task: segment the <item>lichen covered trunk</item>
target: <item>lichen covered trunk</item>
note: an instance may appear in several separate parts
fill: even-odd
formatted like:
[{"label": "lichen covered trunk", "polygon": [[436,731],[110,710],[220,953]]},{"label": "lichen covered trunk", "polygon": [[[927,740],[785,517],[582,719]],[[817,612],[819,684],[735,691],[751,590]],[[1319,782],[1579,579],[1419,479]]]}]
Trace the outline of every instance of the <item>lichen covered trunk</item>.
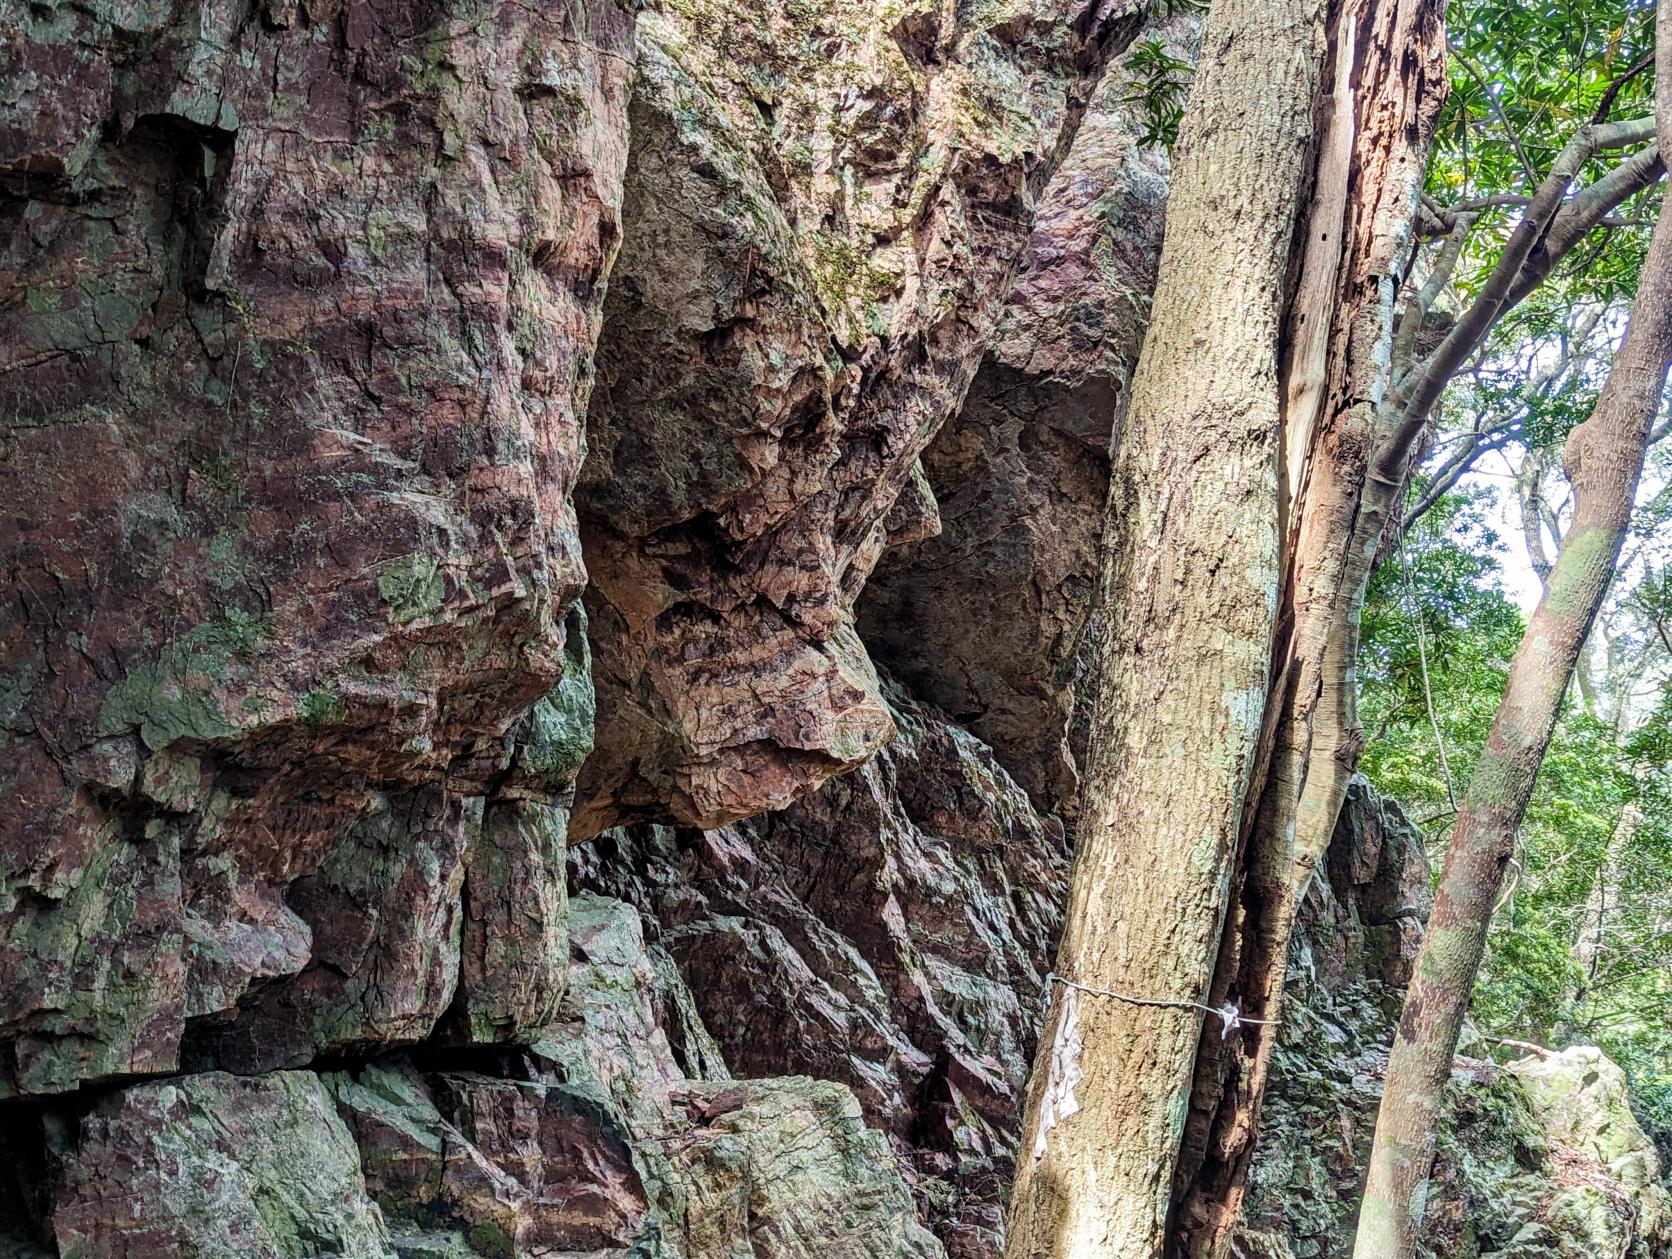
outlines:
[{"label": "lichen covered trunk", "polygon": [[1219,0],[1208,21],[1200,67],[1180,142],[1157,292],[1125,429],[1114,458],[1105,542],[1105,626],[1098,665],[1100,680],[1066,929],[1056,968],[1078,982],[1184,1006],[1138,1006],[1058,988],[1030,1085],[1006,1248],[1010,1258],[1159,1254],[1202,1016],[1188,1004],[1204,997],[1215,958],[1241,815],[1262,735],[1281,570],[1279,437],[1284,395],[1279,356],[1296,224],[1304,207],[1315,106],[1325,58],[1324,5],[1316,0]]},{"label": "lichen covered trunk", "polygon": [[[1434,907],[1389,1060],[1356,1243],[1357,1259],[1403,1259],[1415,1255],[1434,1150],[1438,1110],[1505,870],[1577,660],[1611,581],[1632,508],[1650,425],[1658,406],[1672,347],[1672,221],[1663,217],[1653,236],[1625,340],[1592,414],[1568,439],[1563,460],[1575,494],[1575,513],[1542,597],[1513,660],[1506,689],[1460,810]],[[1660,96],[1666,100],[1672,26],[1664,9],[1659,18],[1661,39]]]},{"label": "lichen covered trunk", "polygon": [[[1240,1215],[1276,1030],[1298,895],[1297,860],[1308,870],[1326,845],[1344,796],[1355,749],[1350,692],[1335,667],[1352,633],[1385,513],[1364,509],[1370,469],[1381,427],[1377,402],[1386,389],[1394,307],[1428,148],[1443,95],[1443,13],[1434,0],[1388,0],[1331,9],[1329,78],[1312,200],[1305,221],[1305,254],[1289,320],[1283,421],[1288,529],[1265,772],[1256,777],[1248,801],[1243,853],[1234,867],[1231,905],[1208,1004],[1234,1004],[1254,1021],[1227,1037],[1213,1019],[1202,1035],[1175,1194],[1173,1251],[1193,1255],[1220,1254]],[[1334,800],[1307,796],[1316,769]],[[1305,815],[1306,856],[1297,847]]]}]

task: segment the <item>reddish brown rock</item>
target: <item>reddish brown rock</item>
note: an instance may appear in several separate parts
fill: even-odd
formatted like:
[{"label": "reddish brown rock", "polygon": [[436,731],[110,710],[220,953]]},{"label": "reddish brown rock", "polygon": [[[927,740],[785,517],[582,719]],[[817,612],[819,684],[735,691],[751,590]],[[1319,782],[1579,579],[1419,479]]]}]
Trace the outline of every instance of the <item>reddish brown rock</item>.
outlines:
[{"label": "reddish brown rock", "polygon": [[884,1136],[868,1125],[853,1092],[840,1084],[796,1076],[733,1082],[697,1017],[691,992],[658,945],[645,945],[639,914],[627,904],[581,891],[574,899],[572,917],[573,960],[562,1020],[533,1052],[572,1092],[593,1097],[625,1123],[653,1205],[653,1221],[688,1259],[728,1259],[741,1252],[764,1259],[800,1259],[827,1250],[846,1259],[946,1259],[939,1243],[920,1224]]},{"label": "reddish brown rock", "polygon": [[599,753],[585,767],[571,836],[580,841],[619,821],[650,820],[713,827],[783,805],[873,755],[891,731],[869,662],[851,626],[853,600],[885,545],[932,532],[935,518],[917,457],[969,387],[1027,240],[1035,198],[1062,157],[1106,58],[1132,38],[1143,7],[1114,0],[1024,0],[993,22],[989,12],[913,3],[883,22],[874,6],[848,1],[809,8],[696,0],[641,19],[624,249],[611,284],[581,494],[600,705]]},{"label": "reddish brown rock", "polygon": [[705,1027],[718,1041],[731,1072],[752,1077],[789,1072],[839,1081],[853,1088],[870,1123],[884,1130],[920,1187],[930,1221],[953,1253],[992,1254],[999,1228],[1019,1090],[1027,1073],[1039,1015],[1040,987],[1059,926],[1068,858],[1060,824],[1043,818],[980,742],[892,687],[886,692],[900,733],[872,762],[788,809],[710,833],[645,827],[611,833],[574,853],[582,882],[639,904],[688,984]]},{"label": "reddish brown rock", "polygon": [[338,1104],[360,1148],[368,1191],[380,1203],[398,1234],[460,1232],[481,1254],[624,1251],[642,1236],[649,1206],[624,1126],[604,1107],[529,1070],[526,1078],[506,1080],[464,1071],[422,1075],[405,1064],[375,1065],[329,1080]]},{"label": "reddish brown rock", "polygon": [[421,790],[410,795],[378,800],[315,870],[296,878],[287,891],[287,903],[313,928],[308,963],[299,973],[248,992],[235,1009],[196,1021],[184,1041],[186,1065],[200,1068],[218,1066],[245,1073],[306,1064],[319,1052],[366,1051],[383,1044],[409,1044],[424,1038],[452,1002],[458,977],[459,907],[464,853],[479,839],[482,800]]},{"label": "reddish brown rock", "polygon": [[1024,263],[995,340],[961,409],[943,428],[922,457],[942,526],[932,537],[887,551],[859,601],[859,630],[872,655],[911,688],[982,738],[1042,811],[1072,813],[1079,778],[1067,731],[1074,705],[1075,660],[1093,598],[1110,445],[1141,342],[1159,257],[1168,165],[1163,149],[1137,145],[1144,124],[1118,68],[1097,95],[1067,159],[1045,192]]},{"label": "reddish brown rock", "polygon": [[[301,1060],[318,1048],[422,1035],[451,999],[461,864],[515,724],[564,673],[565,613],[585,582],[568,494],[576,476],[605,276],[618,241],[632,19],[611,0],[531,7],[491,2],[465,19],[431,3],[273,0],[257,14],[229,0],[164,6],[34,4],[0,19],[0,407],[9,417],[0,530],[15,620],[4,640],[7,808],[0,835],[0,1092],[64,1090],[84,1079],[172,1070],[188,1024],[249,1005],[259,1017],[210,1036],[251,1066]],[[387,910],[411,903],[420,920],[396,925]]]},{"label": "reddish brown rock", "polygon": [[583,892],[576,897],[569,994],[546,1039],[525,1052],[473,1054],[481,1071],[392,1059],[327,1078],[361,1150],[367,1186],[391,1222],[396,1246],[409,1254],[584,1254],[621,1259],[668,1249],[689,1259],[731,1259],[742,1246],[761,1259],[800,1259],[811,1245],[836,1244],[845,1259],[944,1259],[938,1245],[915,1221],[912,1202],[880,1134],[868,1128],[850,1091],[836,1084],[797,1078],[735,1082],[685,1075],[719,1059],[694,1042],[706,1035],[690,1015],[690,997],[678,975],[653,961],[632,907]]}]

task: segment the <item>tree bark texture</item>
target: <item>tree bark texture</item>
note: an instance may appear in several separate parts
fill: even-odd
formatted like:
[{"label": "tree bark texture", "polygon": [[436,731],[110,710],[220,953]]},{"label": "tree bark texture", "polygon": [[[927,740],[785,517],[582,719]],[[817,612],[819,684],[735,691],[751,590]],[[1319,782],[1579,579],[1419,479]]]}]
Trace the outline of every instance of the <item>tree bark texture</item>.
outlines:
[{"label": "tree bark texture", "polygon": [[[1296,229],[1305,204],[1325,47],[1324,0],[1215,0],[1178,150],[1158,287],[1124,432],[1115,453],[1104,547],[1105,632],[1079,843],[1058,972],[1079,982],[1150,999],[1202,1000],[1213,968],[1246,796],[1263,736],[1281,572],[1279,433],[1285,398],[1280,354]],[[1159,1256],[1202,1016],[1196,1009],[1141,1006],[1057,986],[1029,1090],[1006,1248],[1008,1259]]]},{"label": "tree bark texture", "polygon": [[1524,300],[1628,198],[1656,182],[1665,172],[1658,143],[1652,143],[1582,189],[1571,189],[1577,172],[1591,156],[1652,139],[1653,119],[1583,126],[1556,157],[1487,280],[1451,334],[1425,356],[1417,352],[1419,329],[1451,279],[1477,215],[1470,210],[1451,217],[1449,235],[1421,289],[1408,295],[1394,340],[1391,369],[1392,386],[1376,405],[1373,457],[1359,501],[1348,554],[1347,603],[1331,626],[1319,699],[1314,707],[1311,757],[1297,814],[1295,876],[1302,890],[1328,843],[1365,743],[1356,710],[1356,662],[1364,600],[1372,572],[1390,539],[1421,512],[1394,517],[1414,469],[1422,460],[1433,404],[1459,367],[1478,348],[1504,313]]},{"label": "tree bark texture", "polygon": [[[1356,1240],[1356,1259],[1408,1259],[1416,1254],[1435,1142],[1435,1122],[1483,951],[1490,918],[1533,787],[1581,650],[1610,584],[1631,512],[1651,424],[1658,406],[1672,349],[1672,218],[1662,215],[1653,235],[1623,345],[1591,416],[1570,435],[1564,451],[1564,467],[1575,492],[1575,511],[1546,585],[1513,661],[1503,699],[1464,798],[1390,1058]],[[1672,53],[1672,21],[1664,8],[1658,16],[1660,146],[1666,150]]]},{"label": "tree bark texture", "polygon": [[1239,1217],[1276,1027],[1297,899],[1296,862],[1308,874],[1320,850],[1297,853],[1297,836],[1333,830],[1335,811],[1302,826],[1303,807],[1329,808],[1306,792],[1314,773],[1328,778],[1337,812],[1358,747],[1341,745],[1356,728],[1349,694],[1326,686],[1347,619],[1354,624],[1391,499],[1363,520],[1368,476],[1381,431],[1378,420],[1388,381],[1395,307],[1429,148],[1445,89],[1443,5],[1439,0],[1384,0],[1331,6],[1328,78],[1313,197],[1305,224],[1305,249],[1286,339],[1284,439],[1288,525],[1266,771],[1251,784],[1243,855],[1234,868],[1233,897],[1208,1004],[1234,1003],[1257,1023],[1224,1037],[1215,1019],[1203,1030],[1175,1194],[1171,1251],[1181,1256],[1222,1254]]}]

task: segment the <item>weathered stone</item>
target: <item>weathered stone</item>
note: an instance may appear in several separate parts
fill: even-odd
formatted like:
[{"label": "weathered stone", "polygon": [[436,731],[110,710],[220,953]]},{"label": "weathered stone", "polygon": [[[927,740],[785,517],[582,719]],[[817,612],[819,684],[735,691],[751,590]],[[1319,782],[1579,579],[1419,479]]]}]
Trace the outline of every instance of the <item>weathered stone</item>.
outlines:
[{"label": "weathered stone", "polygon": [[[736,1106],[697,1128],[690,1140],[675,1144],[671,1157],[674,1175],[687,1202],[683,1238],[689,1259],[809,1259],[816,1255],[855,1259],[945,1259],[943,1248],[916,1220],[911,1196],[891,1165],[886,1139],[865,1123],[852,1092],[835,1084],[800,1078],[750,1081],[737,1090]],[[699,1104],[716,1096],[712,1086],[690,1094]]]},{"label": "weathered stone", "polygon": [[[466,15],[433,4],[194,1],[179,5],[11,5],[0,26],[0,342],[4,359],[4,555],[18,632],[4,636],[6,809],[0,841],[0,1091],[57,1092],[86,1079],[172,1070],[189,1023],[254,1003],[278,1047],[234,1054],[240,1062],[295,1061],[325,1046],[421,1035],[446,1003],[457,958],[421,956],[456,936],[456,878],[469,817],[504,769],[507,732],[563,675],[564,614],[585,581],[571,505],[605,279],[619,239],[633,17],[611,0],[528,7],[491,0]],[[390,885],[364,889],[373,901],[419,882],[425,941],[339,910],[368,851]],[[405,828],[434,870],[404,863],[394,824],[439,811],[448,821]]]},{"label": "weathered stone", "polygon": [[1043,976],[1060,918],[1068,862],[1060,824],[1043,819],[977,740],[892,687],[886,693],[899,733],[872,763],[785,810],[710,833],[647,828],[611,833],[574,853],[582,882],[631,899],[646,913],[689,987],[705,1027],[718,1040],[730,1070],[750,1077],[788,1071],[843,1082],[855,1091],[870,1123],[886,1132],[919,1185],[927,1217],[957,1253],[990,1253],[1002,1224],[1002,1190],[1014,1145],[1015,1105],[1029,1068]]},{"label": "weathered stone", "polygon": [[1310,963],[1323,973],[1325,984],[1340,984],[1354,977],[1378,981],[1391,992],[1402,992],[1409,981],[1433,897],[1432,872],[1420,829],[1406,817],[1398,803],[1378,793],[1365,777],[1356,776],[1349,782],[1346,800],[1324,859],[1324,877],[1315,877],[1308,891],[1314,929],[1307,940]]},{"label": "weathered stone", "polygon": [[592,748],[594,704],[584,613],[578,603],[571,611],[565,646],[566,664],[562,683],[537,702],[515,732],[511,767],[488,804],[481,835],[466,852],[458,985],[453,1014],[442,1033],[447,1040],[483,1044],[522,1043],[536,1038],[555,1015],[568,971],[566,831],[575,775]]},{"label": "weathered stone", "polygon": [[923,698],[939,706],[985,741],[1043,812],[1073,813],[1079,774],[1067,741],[1079,647],[1092,605],[1112,434],[1116,431],[1144,330],[1159,257],[1168,165],[1163,149],[1138,146],[1144,123],[1118,68],[1095,97],[1074,145],[1044,195],[1026,256],[993,344],[960,411],[946,424],[922,457],[942,528],[885,554],[859,601],[860,634],[874,657]]},{"label": "weathered stone", "polygon": [[538,801],[508,800],[491,804],[479,839],[467,854],[460,965],[456,1002],[458,1026],[448,1031],[455,1038],[482,1044],[512,1043],[536,1037],[555,1014],[563,989],[567,958],[566,811]]},{"label": "weathered stone", "polygon": [[482,799],[426,791],[374,802],[373,808],[326,857],[318,870],[299,876],[288,890],[288,902],[313,928],[309,962],[298,974],[271,981],[245,998],[236,1010],[198,1020],[183,1044],[184,1057],[194,1067],[217,1065],[245,1073],[306,1064],[318,1053],[413,1043],[426,1036],[452,1001],[458,976],[460,895],[464,855],[480,831]]},{"label": "weathered stone", "polygon": [[693,1021],[691,996],[677,972],[659,966],[647,956],[638,913],[622,902],[581,893],[574,899],[574,960],[565,1007],[567,1018],[535,1051],[555,1054],[554,1065],[570,1089],[606,1100],[632,1131],[664,1245],[690,1259],[805,1259],[818,1253],[846,1259],[945,1259],[941,1245],[920,1226],[884,1136],[867,1126],[853,1094],[840,1084],[801,1078],[729,1081],[719,1066],[719,1078],[691,1079],[688,1073],[720,1060],[700,1023]]},{"label": "weathered stone", "polygon": [[1558,1181],[1565,1195],[1548,1208],[1549,1215],[1574,1222],[1590,1239],[1589,1254],[1615,1254],[1645,1259],[1672,1252],[1672,1198],[1664,1181],[1659,1153],[1634,1116],[1625,1073],[1596,1047],[1574,1046],[1561,1052],[1529,1056],[1508,1063],[1508,1069],[1524,1088],[1534,1113],[1554,1147],[1566,1154]]},{"label": "weathered stone", "polygon": [[605,1098],[641,1130],[651,1131],[674,1109],[673,1098],[693,1069],[720,1059],[712,1047],[676,1056],[674,1040],[689,1046],[707,1035],[700,1023],[682,1027],[677,1020],[681,1007],[669,991],[682,983],[677,974],[658,966],[645,940],[639,915],[628,904],[582,891],[571,898],[569,990],[563,1004],[563,1017],[533,1049],[557,1064],[564,1079]]},{"label": "weathered stone", "polygon": [[216,1073],[136,1086],[108,1096],[77,1122],[58,1155],[63,1167],[55,1188],[51,1224],[59,1252],[66,1259],[282,1259],[331,1254],[343,1259],[394,1259],[383,1217],[367,1196],[356,1147],[317,1076],[299,1072],[244,1079]]},{"label": "weathered stone", "polygon": [[785,804],[871,756],[891,732],[869,662],[851,626],[852,603],[884,545],[934,528],[917,457],[969,387],[1026,242],[1035,199],[1066,149],[1106,58],[1134,35],[1143,6],[1099,0],[1016,0],[992,11],[914,4],[886,13],[856,0],[820,5],[685,0],[641,21],[623,252],[610,288],[581,500],[600,700],[600,751],[584,768],[572,835],[583,840],[620,821],[642,820],[714,827]]},{"label": "weathered stone", "polygon": [[[367,1186],[391,1221],[402,1254],[510,1255],[564,1253],[613,1256],[657,1254],[688,1259],[798,1259],[816,1250],[846,1259],[942,1258],[942,1250],[919,1225],[883,1135],[867,1127],[851,1091],[836,1084],[799,1078],[747,1081],[687,1078],[662,1025],[679,1021],[692,1006],[679,976],[650,959],[635,910],[622,903],[581,892],[574,900],[573,968],[561,1015],[528,1053],[500,1055],[492,1073],[390,1060],[327,1078],[360,1147]],[[700,1023],[676,1032],[691,1057]]]},{"label": "weathered stone", "polygon": [[331,1087],[361,1149],[367,1186],[401,1236],[455,1234],[460,1244],[481,1255],[626,1250],[643,1235],[648,1205],[624,1127],[591,1098],[539,1077],[507,1080],[464,1071],[422,1075],[406,1065],[376,1066],[330,1079]]}]

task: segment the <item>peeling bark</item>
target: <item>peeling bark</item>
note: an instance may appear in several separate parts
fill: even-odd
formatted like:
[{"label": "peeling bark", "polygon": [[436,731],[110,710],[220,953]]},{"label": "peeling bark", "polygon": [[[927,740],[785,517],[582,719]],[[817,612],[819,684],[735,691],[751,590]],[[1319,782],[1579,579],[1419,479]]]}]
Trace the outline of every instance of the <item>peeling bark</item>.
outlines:
[{"label": "peeling bark", "polygon": [[[1369,567],[1394,498],[1366,485],[1378,442],[1398,289],[1430,142],[1444,90],[1443,9],[1431,0],[1399,0],[1395,3],[1342,5],[1332,12],[1331,84],[1300,282],[1292,308],[1284,424],[1291,510],[1271,710],[1269,768],[1249,796],[1249,826],[1209,1004],[1234,1003],[1251,1018],[1276,1021],[1298,896],[1297,867],[1308,874],[1328,840],[1359,748],[1350,689],[1333,653],[1351,653]],[[1220,1254],[1240,1213],[1276,1028],[1252,1023],[1230,1038],[1211,1025],[1202,1034],[1181,1162],[1175,1182],[1172,1248],[1176,1254]],[[1328,782],[1328,794],[1308,793],[1314,773]]]}]

